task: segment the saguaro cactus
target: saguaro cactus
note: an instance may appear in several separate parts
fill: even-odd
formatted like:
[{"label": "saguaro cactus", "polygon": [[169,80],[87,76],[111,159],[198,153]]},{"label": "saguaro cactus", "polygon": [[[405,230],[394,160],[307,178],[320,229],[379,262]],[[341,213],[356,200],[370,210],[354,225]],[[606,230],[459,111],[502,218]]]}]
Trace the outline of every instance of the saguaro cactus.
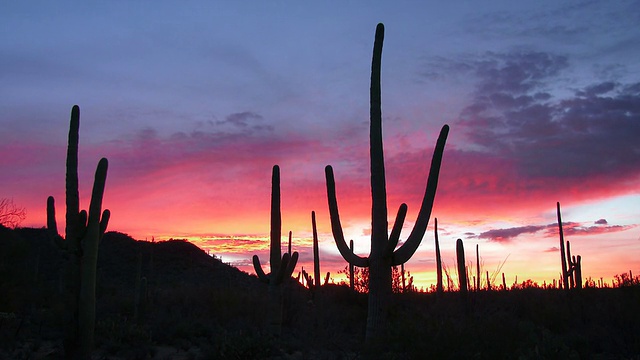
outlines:
[{"label": "saguaro cactus", "polygon": [[[349,263],[349,273],[350,287],[351,291],[355,291],[354,282],[354,265],[351,263]],[[354,251],[354,244],[353,240],[350,240],[350,245],[349,245],[351,253],[355,252]]]},{"label": "saguaro cactus", "polygon": [[465,257],[463,241],[459,238],[456,243],[456,248],[457,264],[459,281],[459,285],[461,294],[465,297],[468,291],[468,282],[466,269],[465,262]]},{"label": "saguaro cactus", "polygon": [[476,291],[480,291],[481,282],[480,269],[480,263],[479,250],[479,246],[480,245],[476,244],[476,274],[477,282],[475,285],[475,289]]},{"label": "saguaro cactus", "polygon": [[557,201],[557,215],[559,232],[560,242],[560,248],[562,268],[562,281],[565,291],[573,288],[582,289],[582,280],[581,276],[582,272],[581,267],[581,256],[573,256],[572,258],[570,247],[570,242],[566,240],[566,253],[565,250],[565,242],[564,238],[560,207],[560,203]]},{"label": "saguaro cactus", "polygon": [[435,243],[436,261],[437,279],[436,292],[438,296],[442,295],[444,291],[443,287],[442,270],[442,263],[439,243],[438,232],[437,218],[434,218],[434,229]]},{"label": "saguaro cactus", "polygon": [[560,208],[560,204],[561,203],[557,202],[557,216],[559,232],[560,242],[560,253],[561,257],[562,275],[562,282],[565,289],[569,289],[569,285],[567,267],[563,232],[561,214]]},{"label": "saguaro cactus", "polygon": [[288,279],[292,274],[295,268],[298,258],[298,252],[281,254],[281,229],[280,186],[280,173],[279,168],[276,164],[272,170],[271,214],[270,245],[270,264],[271,272],[267,275],[263,270],[258,256],[254,255],[252,259],[255,271],[259,279],[263,282],[269,284],[269,303],[271,308],[269,312],[269,326],[273,336],[279,336],[281,331],[282,317],[282,290],[279,285],[283,283],[284,279]]},{"label": "saguaro cactus", "polygon": [[315,211],[312,211],[312,225],[313,245],[314,267],[314,287],[321,287],[320,278],[320,270],[319,249],[318,236],[317,231]]},{"label": "saguaro cactus", "polygon": [[55,212],[55,201],[51,195],[47,200],[47,229],[53,236],[57,245],[65,251],[67,256],[66,275],[66,331],[64,344],[66,357],[76,359],[86,359],[90,358],[94,340],[96,272],[99,241],[102,237],[107,227],[110,216],[109,210],[101,211],[108,166],[107,158],[102,158],[99,162],[96,170],[88,217],[85,210],[80,211],[79,206],[78,173],[79,108],[77,105],[72,107],[71,115],[66,164],[66,218],[65,235],[63,239],[58,233]]},{"label": "saguaro cactus", "polygon": [[372,211],[371,250],[368,257],[362,257],[353,253],[345,241],[339,215],[333,170],[331,166],[325,167],[328,199],[333,236],[339,251],[346,261],[358,267],[369,267],[369,301],[366,334],[366,342],[370,344],[384,336],[389,301],[392,291],[391,268],[409,260],[419,245],[426,230],[434,201],[442,156],[449,129],[447,125],[443,126],[435,148],[423,201],[412,232],[402,246],[396,249],[407,210],[407,205],[403,203],[399,209],[391,234],[388,233],[387,205],[382,135],[382,123],[380,78],[381,60],[384,31],[384,24],[377,24],[371,72],[370,105],[370,149],[371,171]]}]

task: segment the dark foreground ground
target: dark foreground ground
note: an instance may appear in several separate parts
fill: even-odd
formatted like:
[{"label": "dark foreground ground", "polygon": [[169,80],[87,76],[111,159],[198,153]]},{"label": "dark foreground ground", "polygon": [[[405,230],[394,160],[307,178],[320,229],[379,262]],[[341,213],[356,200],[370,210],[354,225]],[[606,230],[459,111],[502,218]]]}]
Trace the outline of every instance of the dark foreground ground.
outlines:
[{"label": "dark foreground ground", "polygon": [[[327,286],[313,294],[293,281],[285,290],[283,325],[281,338],[270,337],[267,330],[267,289],[256,278],[224,264],[185,241],[172,241],[155,243],[136,241],[120,233],[107,233],[100,246],[98,271],[96,343],[95,359],[370,359],[373,355],[364,353],[362,347],[366,315],[366,295],[353,293],[341,286]],[[471,293],[465,306],[458,293],[446,293],[438,300],[434,294],[414,293],[395,295],[388,338],[375,355],[385,359],[640,359],[640,285],[601,289],[590,288],[568,294],[557,290],[528,289]],[[41,229],[20,229],[13,231],[0,227],[0,359],[56,359],[64,357],[62,345],[64,305],[62,268],[63,256]]]}]

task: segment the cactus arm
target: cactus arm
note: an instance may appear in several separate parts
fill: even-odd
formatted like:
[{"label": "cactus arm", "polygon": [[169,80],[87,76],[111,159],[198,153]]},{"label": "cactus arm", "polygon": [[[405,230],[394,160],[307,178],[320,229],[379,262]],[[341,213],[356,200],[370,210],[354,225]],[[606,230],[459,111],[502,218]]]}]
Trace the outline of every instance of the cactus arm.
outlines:
[{"label": "cactus arm", "polygon": [[257,255],[253,255],[252,259],[255,272],[261,282],[265,283],[269,283],[269,276],[267,276],[264,272],[260,263],[259,257]]},{"label": "cactus arm", "polygon": [[346,243],[342,229],[339,214],[336,196],[334,175],[332,167],[329,164],[325,169],[327,188],[328,201],[330,214],[332,233],[338,249],[343,258],[349,263],[359,267],[368,267],[369,263],[368,258],[358,256],[352,252],[350,250]]},{"label": "cactus arm", "polygon": [[292,231],[289,231],[288,242],[288,251],[286,251],[290,254],[288,255],[292,255]]},{"label": "cactus arm", "polygon": [[280,267],[276,269],[272,269],[272,273],[275,273],[275,276],[273,285],[277,285],[281,284],[283,280],[286,276],[287,270],[287,266],[291,260],[291,256],[287,253],[285,253],[282,257],[280,264]]},{"label": "cactus arm", "polygon": [[107,209],[105,209],[102,214],[102,216],[100,222],[100,238],[101,240],[105,233],[110,219],[110,211]]},{"label": "cactus arm", "polygon": [[449,130],[449,126],[445,124],[442,128],[435,147],[425,192],[419,213],[413,229],[408,238],[402,246],[395,251],[393,258],[393,265],[399,265],[408,261],[417,249],[425,233],[432,210],[435,197],[444,149]]},{"label": "cactus arm", "polygon": [[108,166],[108,161],[104,158],[99,161],[95,175],[94,185],[91,198],[86,232],[81,240],[83,252],[82,266],[80,299],[79,306],[79,322],[78,326],[81,346],[81,351],[90,353],[93,346],[94,339],[96,295],[96,273],[99,241],[100,237],[100,218]]},{"label": "cactus arm", "polygon": [[385,252],[385,254],[392,254],[396,247],[398,243],[401,231],[406,217],[407,209],[407,205],[403,203],[399,208],[394,224],[391,231]]},{"label": "cactus arm", "polygon": [[108,161],[106,158],[102,158],[99,162],[96,171],[89,211],[88,226],[96,225],[95,232],[99,233],[100,229],[100,217],[102,210],[102,204],[108,167]]},{"label": "cactus arm", "polygon": [[293,254],[291,254],[285,269],[285,276],[287,277],[291,277],[295,269],[299,257],[299,253],[297,252],[293,252]]},{"label": "cactus arm", "polygon": [[66,249],[66,244],[63,238],[58,233],[56,217],[55,212],[55,201],[53,196],[49,196],[47,200],[47,227],[48,233],[50,238],[52,238],[57,247],[61,249]]},{"label": "cactus arm", "polygon": [[77,225],[77,216],[80,210],[79,201],[78,178],[78,154],[79,132],[79,124],[80,108],[75,104],[72,108],[68,138],[68,142],[66,164],[66,215],[65,239],[72,242],[71,246],[76,247],[79,239]]},{"label": "cactus arm", "polygon": [[59,235],[57,228],[57,225],[55,211],[55,200],[53,196],[49,196],[47,200],[47,228],[50,233],[57,235]]}]

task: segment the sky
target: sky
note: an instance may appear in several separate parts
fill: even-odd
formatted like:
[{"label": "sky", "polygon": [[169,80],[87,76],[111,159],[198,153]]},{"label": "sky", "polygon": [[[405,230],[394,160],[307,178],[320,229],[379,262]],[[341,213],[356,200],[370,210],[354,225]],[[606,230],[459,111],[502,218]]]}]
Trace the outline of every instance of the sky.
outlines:
[{"label": "sky", "polygon": [[517,278],[550,282],[561,274],[555,202],[561,202],[566,239],[571,241],[572,253],[582,255],[583,276],[608,280],[622,272],[640,273],[640,26],[640,1],[483,1],[331,1],[309,4],[297,1],[186,1],[117,1],[85,3],[69,1],[1,2],[0,14],[0,198],[9,198],[28,212],[22,226],[43,227],[46,223],[45,201],[50,194],[64,204],[65,159],[70,107],[80,105],[80,206],[87,208],[95,169],[101,156],[110,159],[104,203],[112,212],[109,228],[142,240],[184,238],[251,274],[251,256],[258,253],[264,265],[268,261],[271,170],[276,163],[281,169],[283,235],[293,231],[293,248],[301,254],[297,271],[312,268],[311,211],[317,212],[321,269],[338,282],[346,265],[337,250],[330,231],[324,168],[329,163],[334,169],[340,214],[346,238],[354,240],[357,254],[368,255],[371,205],[369,181],[368,127],[371,54],[376,23],[383,22],[386,29],[382,65],[382,111],[390,224],[401,202],[409,208],[401,240],[409,235],[420,204],[437,135],[444,123],[450,125],[432,217],[422,243],[406,266],[419,288],[435,283],[434,227],[433,217],[437,217],[443,262],[455,274],[455,239],[462,238],[471,263],[479,246],[482,268],[496,277],[503,271],[509,284]]}]

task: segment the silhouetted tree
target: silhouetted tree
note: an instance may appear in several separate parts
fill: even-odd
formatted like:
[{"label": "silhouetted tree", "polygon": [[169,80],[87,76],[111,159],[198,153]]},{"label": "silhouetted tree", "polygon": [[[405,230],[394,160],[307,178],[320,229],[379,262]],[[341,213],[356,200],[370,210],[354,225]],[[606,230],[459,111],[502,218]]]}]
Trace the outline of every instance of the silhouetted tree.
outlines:
[{"label": "silhouetted tree", "polygon": [[21,222],[25,220],[26,216],[26,209],[22,207],[17,206],[13,201],[13,199],[4,198],[0,200],[0,223],[6,227],[11,228],[15,228],[19,226]]}]

